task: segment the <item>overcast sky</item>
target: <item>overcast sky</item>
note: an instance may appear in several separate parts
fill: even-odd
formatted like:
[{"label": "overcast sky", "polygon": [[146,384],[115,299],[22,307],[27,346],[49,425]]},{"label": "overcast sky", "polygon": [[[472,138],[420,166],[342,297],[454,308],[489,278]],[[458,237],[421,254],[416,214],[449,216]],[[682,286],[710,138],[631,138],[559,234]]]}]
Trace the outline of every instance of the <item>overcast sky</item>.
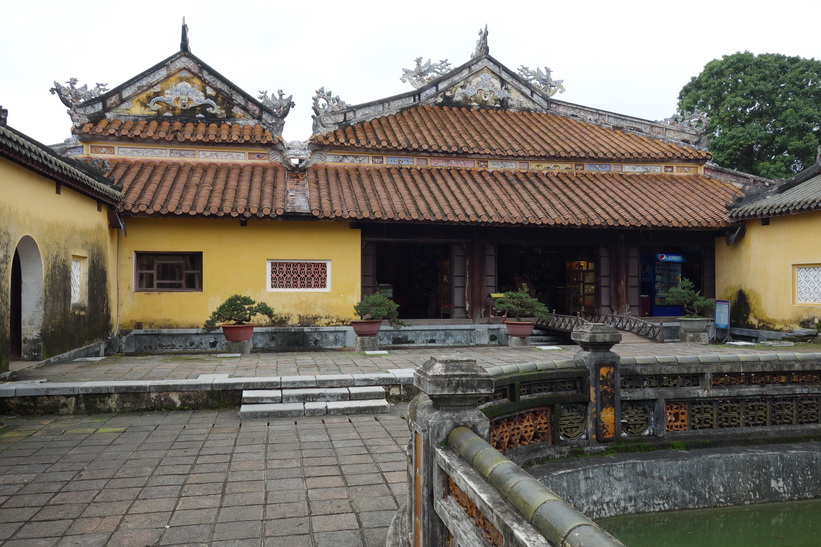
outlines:
[{"label": "overcast sky", "polygon": [[821,42],[817,34],[821,8],[819,0],[782,0],[772,3],[718,0],[666,1],[450,1],[412,0],[407,2],[243,1],[130,2],[87,0],[83,2],[0,0],[0,105],[9,110],[9,125],[49,145],[69,137],[70,121],[63,105],[48,89],[75,76],[80,84],[100,82],[114,87],[179,51],[181,21],[187,19],[191,52],[249,94],[283,89],[296,103],[285,122],[284,136],[288,140],[306,140],[311,134],[311,98],[321,86],[353,105],[409,91],[413,88],[399,80],[403,69],[413,67],[415,57],[449,60],[454,68],[470,59],[481,27],[488,25],[490,54],[514,71],[521,65],[551,67],[554,79],[562,79],[567,90],[557,99],[655,121],[674,114],[679,90],[711,60],[742,50],[821,59]]}]

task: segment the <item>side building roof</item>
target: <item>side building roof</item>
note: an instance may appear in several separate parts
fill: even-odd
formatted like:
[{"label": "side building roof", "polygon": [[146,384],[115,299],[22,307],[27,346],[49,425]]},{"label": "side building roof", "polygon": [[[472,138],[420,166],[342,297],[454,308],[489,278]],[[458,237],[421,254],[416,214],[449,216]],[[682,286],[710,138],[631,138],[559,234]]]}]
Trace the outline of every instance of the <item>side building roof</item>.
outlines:
[{"label": "side building roof", "polygon": [[59,183],[93,199],[115,206],[122,200],[122,193],[102,177],[93,174],[89,167],[59,155],[49,147],[10,127],[5,124],[5,110],[0,116],[3,121],[0,125],[0,156],[23,166],[30,170]]},{"label": "side building roof", "polygon": [[793,215],[821,210],[821,154],[819,154],[819,161],[814,165],[793,177],[771,187],[752,191],[748,195],[739,197],[734,204],[730,205],[729,218],[733,221],[769,217]]}]

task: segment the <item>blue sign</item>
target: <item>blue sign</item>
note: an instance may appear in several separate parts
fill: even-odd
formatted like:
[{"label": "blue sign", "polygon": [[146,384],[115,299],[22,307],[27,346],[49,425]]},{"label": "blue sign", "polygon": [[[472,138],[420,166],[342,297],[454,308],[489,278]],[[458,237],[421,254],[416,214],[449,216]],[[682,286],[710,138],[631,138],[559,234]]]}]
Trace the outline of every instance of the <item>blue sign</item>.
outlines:
[{"label": "blue sign", "polygon": [[730,329],[730,301],[716,300],[715,313],[715,327],[718,329]]},{"label": "blue sign", "polygon": [[685,262],[683,255],[662,253],[655,255],[658,262],[666,262],[681,263]]}]

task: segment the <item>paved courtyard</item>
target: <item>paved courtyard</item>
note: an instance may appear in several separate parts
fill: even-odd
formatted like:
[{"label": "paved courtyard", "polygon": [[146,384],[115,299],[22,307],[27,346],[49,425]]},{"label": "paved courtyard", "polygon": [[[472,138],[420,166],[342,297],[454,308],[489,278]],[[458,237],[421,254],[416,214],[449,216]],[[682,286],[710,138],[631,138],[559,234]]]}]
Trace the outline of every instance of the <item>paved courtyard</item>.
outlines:
[{"label": "paved courtyard", "polygon": [[[5,429],[0,429],[0,543],[5,546],[106,545],[357,546],[384,545],[388,524],[406,493],[405,448],[409,435],[405,419],[406,405],[397,405],[390,415],[239,420],[238,409],[33,417],[0,416]],[[184,379],[207,374],[226,374],[236,377],[374,373],[400,368],[416,368],[432,356],[449,355],[475,359],[484,366],[573,358],[578,349],[575,345],[551,349],[492,347],[391,349],[385,355],[366,355],[352,351],[257,353],[236,358],[207,354],[110,356],[100,360],[63,362],[18,370],[13,380],[59,382]],[[679,344],[623,343],[613,349],[622,356],[734,354],[815,351],[818,347],[760,348]]]},{"label": "paved courtyard", "polygon": [[98,545],[125,546],[161,545],[290,546],[383,546],[391,518],[406,494],[405,453],[408,431],[401,406],[391,415],[240,421],[236,410],[155,412],[114,415],[92,415],[3,418],[7,428],[0,433],[0,543],[6,546]]}]

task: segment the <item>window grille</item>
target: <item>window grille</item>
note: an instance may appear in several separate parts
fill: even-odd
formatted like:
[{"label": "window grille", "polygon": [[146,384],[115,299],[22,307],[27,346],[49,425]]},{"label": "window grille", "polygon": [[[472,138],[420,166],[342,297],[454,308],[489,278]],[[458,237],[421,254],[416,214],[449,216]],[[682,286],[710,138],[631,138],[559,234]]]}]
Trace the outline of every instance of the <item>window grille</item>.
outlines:
[{"label": "window grille", "polygon": [[821,303],[821,265],[812,265],[810,266],[795,266],[795,302],[798,304],[817,304]]},{"label": "window grille", "polygon": [[136,257],[136,290],[141,291],[202,291],[202,253],[147,253],[137,252]]},{"label": "window grille", "polygon": [[293,290],[316,291],[325,291],[330,290],[330,261],[294,261],[268,260],[268,289],[274,291],[289,291]]},{"label": "window grille", "polygon": [[70,297],[72,305],[81,305],[85,304],[85,292],[84,287],[86,283],[84,279],[85,263],[85,257],[73,256],[71,262],[71,285],[70,289],[71,293]]}]

